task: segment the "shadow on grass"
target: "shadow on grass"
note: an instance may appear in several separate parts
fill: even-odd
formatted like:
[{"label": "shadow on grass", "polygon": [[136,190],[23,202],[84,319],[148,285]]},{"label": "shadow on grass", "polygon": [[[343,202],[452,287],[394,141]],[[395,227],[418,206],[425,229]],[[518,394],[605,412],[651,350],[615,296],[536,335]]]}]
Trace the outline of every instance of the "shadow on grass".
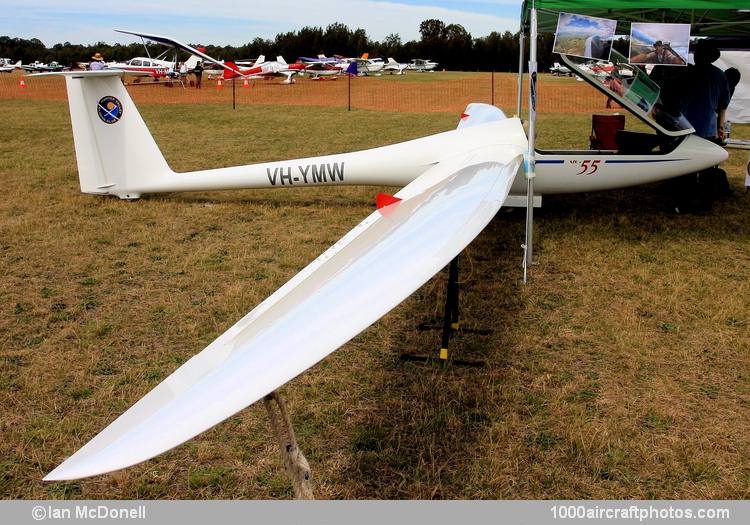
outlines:
[{"label": "shadow on grass", "polygon": [[415,327],[422,322],[434,323],[442,313],[447,276],[447,270],[417,292],[407,307],[410,311],[391,339],[398,342],[382,358],[382,369],[374,374],[369,395],[376,409],[361,415],[349,440],[350,461],[342,475],[346,483],[353,487],[353,497],[441,499],[466,497],[477,494],[467,478],[466,466],[480,460],[485,454],[485,442],[491,431],[496,404],[491,401],[494,384],[504,382],[509,348],[515,344],[512,332],[503,329],[522,306],[522,298],[516,293],[519,261],[508,256],[508,247],[523,230],[523,221],[516,218],[497,217],[462,257],[460,306],[462,327],[493,328],[490,334],[458,333],[451,341],[450,350],[452,358],[485,361],[483,368],[471,368],[435,363],[425,364],[399,360],[400,352],[438,356],[441,331],[418,331]]}]

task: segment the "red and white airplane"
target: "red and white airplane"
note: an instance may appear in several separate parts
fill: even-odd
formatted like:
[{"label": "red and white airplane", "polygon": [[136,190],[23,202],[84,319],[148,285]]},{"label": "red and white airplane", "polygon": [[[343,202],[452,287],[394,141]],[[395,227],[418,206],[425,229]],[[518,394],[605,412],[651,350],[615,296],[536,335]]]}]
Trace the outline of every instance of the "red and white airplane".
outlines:
[{"label": "red and white airplane", "polygon": [[243,67],[232,61],[226,61],[223,63],[224,71],[224,78],[246,77],[253,78],[265,78],[277,76],[284,76],[287,78],[281,83],[288,84],[294,82],[294,75],[303,73],[306,69],[308,65],[300,62],[288,64],[282,56],[277,56],[275,61],[265,61],[254,65],[250,67]]}]

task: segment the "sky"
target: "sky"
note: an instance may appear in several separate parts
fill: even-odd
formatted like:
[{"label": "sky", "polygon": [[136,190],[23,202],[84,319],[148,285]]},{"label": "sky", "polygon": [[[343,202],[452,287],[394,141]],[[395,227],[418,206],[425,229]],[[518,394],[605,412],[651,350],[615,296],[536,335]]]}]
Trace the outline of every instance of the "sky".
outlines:
[{"label": "sky", "polygon": [[616,20],[604,19],[573,14],[569,15],[561,15],[556,33],[561,34],[568,33],[573,34],[584,33],[588,35],[597,35],[605,37],[611,37],[615,34]]},{"label": "sky", "polygon": [[226,0],[33,0],[22,5],[18,1],[0,0],[0,35],[25,38],[38,38],[48,46],[65,42],[90,44],[98,41],[128,43],[137,39],[114,32],[116,28],[159,34],[195,44],[242,45],[257,37],[273,38],[277,33],[298,30],[305,26],[326,26],[333,22],[341,22],[353,29],[362,27],[372,39],[379,40],[392,33],[399,33],[403,42],[419,38],[419,25],[422,20],[434,17],[445,22],[461,24],[475,37],[484,36],[493,31],[518,31],[521,0],[347,0],[247,0],[243,2]]},{"label": "sky", "polygon": [[662,24],[640,23],[634,23],[632,26],[634,36],[647,43],[651,43],[657,40],[661,40],[665,42],[670,42],[673,47],[676,46],[686,47],[689,43],[690,33],[690,24]]}]

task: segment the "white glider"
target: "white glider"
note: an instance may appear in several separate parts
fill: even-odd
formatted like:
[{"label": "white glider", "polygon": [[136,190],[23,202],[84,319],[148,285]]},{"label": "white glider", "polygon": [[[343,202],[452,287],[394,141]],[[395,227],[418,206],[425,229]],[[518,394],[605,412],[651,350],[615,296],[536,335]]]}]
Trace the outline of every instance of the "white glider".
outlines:
[{"label": "white glider", "polygon": [[[170,169],[128,93],[116,77],[117,72],[111,71],[103,75],[87,72],[56,73],[66,78],[81,190],[85,193],[116,196],[122,199],[136,199],[147,193],[320,185],[389,185],[403,187],[455,150],[456,130],[394,145],[356,152],[183,173],[176,173]],[[724,149],[694,134],[689,122],[680,115],[670,115],[659,102],[640,100],[635,82],[629,91],[615,92],[584,65],[565,60],[569,67],[597,89],[616,100],[635,117],[655,130],[656,134],[629,131],[618,134],[618,148],[610,150],[536,150],[536,177],[534,186],[536,195],[584,192],[620,188],[653,182],[701,170],[719,163],[728,157]],[[104,99],[118,106],[122,117],[116,125],[96,117],[97,104]],[[232,71],[230,67],[172,38],[144,33],[127,32],[193,52]],[[525,204],[526,188],[524,177],[516,177],[506,205]],[[464,139],[475,144],[492,144],[497,130],[484,130]]]},{"label": "white glider", "polygon": [[[105,473],[139,463],[184,442],[263,397],[324,358],[393,308],[442,268],[484,228],[514,189],[523,188],[525,180],[518,176],[528,143],[519,119],[507,119],[499,109],[483,104],[469,104],[456,130],[385,147],[350,153],[176,174],[169,167],[115,71],[106,71],[58,73],[66,78],[81,188],[86,193],[114,194],[122,198],[137,198],[141,193],[154,192],[329,184],[407,185],[395,196],[403,200],[377,210],[205,349],[182,366],[44,479],[67,480]],[[585,191],[626,186],[658,180],[711,166],[727,157],[724,150],[691,134],[690,128],[667,129],[657,122],[646,122],[662,132],[651,145],[631,144],[634,149],[649,146],[650,150],[621,156],[607,151],[582,152],[590,157],[580,161],[564,152],[539,152],[536,187],[543,193]],[[625,100],[626,107],[637,115],[636,103]]]}]

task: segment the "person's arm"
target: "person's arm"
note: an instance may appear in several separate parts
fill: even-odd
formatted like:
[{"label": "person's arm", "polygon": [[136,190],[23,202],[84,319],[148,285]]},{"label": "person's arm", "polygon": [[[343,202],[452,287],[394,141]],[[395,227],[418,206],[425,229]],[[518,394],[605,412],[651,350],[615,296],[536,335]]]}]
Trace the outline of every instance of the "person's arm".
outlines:
[{"label": "person's arm", "polygon": [[725,139],[725,134],[726,112],[726,108],[722,109],[719,109],[718,114],[718,120],[717,125],[718,137],[721,141]]},{"label": "person's arm", "polygon": [[654,54],[653,52],[645,52],[647,53],[642,53],[634,56],[630,58],[630,62],[633,63],[645,63],[649,60],[651,59]]},{"label": "person's arm", "polygon": [[720,140],[724,140],[725,136],[726,110],[730,102],[728,82],[723,72],[720,76],[718,109],[717,113],[718,117],[717,125],[718,137]]}]

